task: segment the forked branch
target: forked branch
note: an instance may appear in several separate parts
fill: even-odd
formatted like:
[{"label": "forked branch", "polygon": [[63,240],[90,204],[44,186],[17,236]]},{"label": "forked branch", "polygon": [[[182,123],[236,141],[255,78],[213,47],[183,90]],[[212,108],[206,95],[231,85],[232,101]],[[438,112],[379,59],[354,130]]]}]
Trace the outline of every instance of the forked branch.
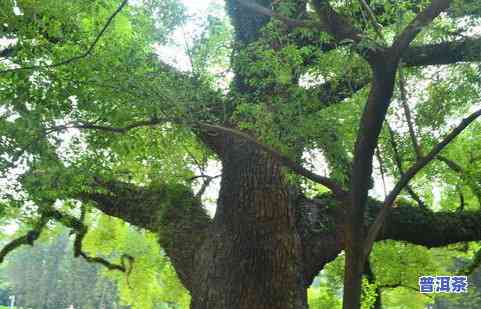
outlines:
[{"label": "forked branch", "polygon": [[382,210],[381,210],[370,228],[366,239],[364,252],[366,257],[370,252],[374,242],[380,229],[384,222],[387,215],[399,193],[420,170],[436,158],[436,156],[470,124],[480,116],[481,116],[481,109],[476,111],[461,121],[461,123],[450,132],[442,141],[432,148],[428,154],[417,160],[415,164],[411,166],[401,178],[389,194],[384,201]]},{"label": "forked branch", "polygon": [[338,197],[344,197],[347,195],[347,191],[338,183],[330,178],[318,175],[310,171],[270,146],[262,143],[258,141],[253,137],[245,133],[233,129],[215,125],[205,124],[200,124],[196,124],[201,130],[212,131],[226,134],[240,138],[250,142],[276,159],[280,163],[298,174],[307,178],[328,188]]},{"label": "forked branch", "polygon": [[406,50],[410,44],[421,31],[427,26],[442,12],[448,9],[452,1],[450,0],[432,0],[430,5],[418,14],[411,22],[395,39],[391,49],[398,59]]},{"label": "forked branch", "polygon": [[50,209],[49,212],[51,217],[63,225],[73,230],[76,236],[74,242],[74,257],[79,257],[80,256],[90,263],[96,263],[101,265],[105,267],[110,270],[114,270],[124,272],[128,275],[131,271],[134,260],[132,256],[125,254],[121,255],[121,264],[116,264],[112,263],[105,259],[100,257],[93,257],[84,252],[82,248],[82,242],[88,230],[87,226],[80,220],[73,216],[66,214],[54,209]]}]

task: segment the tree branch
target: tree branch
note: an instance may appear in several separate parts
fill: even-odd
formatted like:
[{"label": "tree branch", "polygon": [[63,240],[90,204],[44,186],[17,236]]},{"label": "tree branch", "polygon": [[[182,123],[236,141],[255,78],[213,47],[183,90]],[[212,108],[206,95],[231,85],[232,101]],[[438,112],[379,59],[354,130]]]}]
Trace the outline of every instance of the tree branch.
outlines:
[{"label": "tree branch", "polygon": [[440,161],[444,163],[453,171],[458,174],[463,181],[467,184],[474,194],[480,203],[481,203],[481,181],[479,184],[475,183],[474,184],[472,180],[470,180],[464,168],[454,161],[444,156],[438,155],[437,158]]},{"label": "tree branch", "polygon": [[303,20],[295,19],[285,16],[265,7],[254,2],[249,0],[237,0],[238,3],[243,6],[258,14],[277,18],[283,22],[288,26],[292,28],[299,27],[320,26],[320,24],[314,21],[310,20]]},{"label": "tree branch", "polygon": [[245,133],[229,128],[207,124],[199,123],[195,125],[201,129],[201,130],[219,132],[240,138],[250,142],[269,154],[281,163],[281,164],[290,169],[298,174],[303,176],[330,189],[336,196],[342,197],[347,195],[347,192],[338,183],[327,177],[321,176],[314,173],[303,167],[270,146],[261,143],[251,136]]},{"label": "tree branch", "polygon": [[367,12],[370,20],[376,32],[376,33],[381,40],[384,41],[384,37],[382,33],[382,25],[378,22],[376,17],[373,11],[369,5],[365,0],[358,0]]},{"label": "tree branch", "polygon": [[316,199],[309,199],[301,196],[297,201],[295,206],[296,212],[296,225],[300,236],[303,249],[303,254],[304,276],[306,284],[311,284],[314,279],[327,263],[335,259],[344,248],[344,242],[343,229],[344,217],[342,204],[331,196],[326,194]]},{"label": "tree branch", "polygon": [[387,197],[384,202],[383,208],[377,217],[374,223],[369,230],[366,240],[365,247],[365,257],[369,254],[372,248],[373,244],[380,229],[383,224],[388,213],[399,193],[420,170],[434,159],[438,154],[441,151],[455,138],[472,122],[481,115],[481,108],[466,118],[454,129],[438,144],[432,148],[430,152],[415,163],[402,177]]},{"label": "tree branch", "polygon": [[[393,151],[394,159],[395,163],[402,178],[403,174],[404,176],[404,171],[402,165],[402,161],[398,148],[395,138],[395,134],[391,127],[387,123],[388,133],[389,131],[390,143]],[[406,191],[410,194],[411,198],[417,202],[420,207],[426,207],[426,206],[417,193],[413,190],[409,184],[407,185],[406,186]]]},{"label": "tree branch", "polygon": [[[464,211],[460,212],[446,211],[434,212],[428,209],[401,204],[391,210],[386,218],[386,222],[377,237],[376,241],[389,239],[408,242],[412,244],[421,245],[428,248],[441,247],[460,242],[475,241],[481,240],[481,215],[480,211]],[[369,208],[370,217],[374,218],[383,210],[382,202],[378,202]]]},{"label": "tree branch", "polygon": [[103,27],[87,50],[82,54],[73,57],[59,62],[48,65],[28,66],[16,68],[8,69],[0,71],[0,74],[4,74],[4,73],[21,71],[28,70],[33,70],[43,68],[52,68],[61,66],[66,65],[84,58],[88,57],[93,51],[96,45],[100,39],[112,22],[116,15],[120,13],[123,8],[125,7],[129,0],[123,0],[119,6],[107,20]]},{"label": "tree branch", "polygon": [[152,119],[134,122],[123,127],[117,127],[97,124],[93,123],[85,122],[74,122],[63,125],[45,128],[45,132],[47,135],[57,131],[61,131],[73,128],[78,129],[92,130],[105,131],[115,133],[126,133],[131,130],[137,128],[147,126],[154,126],[168,121],[167,119],[155,117],[150,118]]},{"label": "tree branch", "polygon": [[403,63],[407,66],[415,66],[438,65],[451,64],[459,62],[477,62],[481,61],[481,37],[477,38],[471,38],[464,40],[444,42],[437,44],[431,44],[411,47],[406,50],[402,57]]},{"label": "tree branch", "polygon": [[39,238],[40,234],[47,224],[50,218],[46,215],[42,213],[41,217],[32,230],[28,231],[25,235],[15,239],[10,242],[4,246],[0,252],[0,265],[4,261],[5,257],[10,253],[21,246],[26,245],[33,246],[35,241]]},{"label": "tree branch", "polygon": [[77,198],[85,202],[94,202],[97,209],[110,216],[119,218],[133,225],[156,232],[158,228],[158,216],[161,210],[161,204],[158,202],[162,200],[163,187],[140,187],[132,184],[114,180],[105,180],[98,177],[94,177],[94,181],[89,185],[93,188],[89,191],[78,192],[73,198]]},{"label": "tree branch", "polygon": [[[90,263],[96,263],[101,265],[105,267],[110,270],[114,270],[124,272],[128,274],[130,273],[134,259],[132,256],[125,254],[122,255],[121,260],[121,264],[116,264],[112,263],[105,259],[100,257],[93,257],[84,252],[82,248],[82,242],[84,238],[88,231],[88,227],[84,223],[84,222],[71,215],[63,213],[55,209],[49,208],[48,210],[49,216],[57,221],[63,225],[73,230],[76,235],[74,242],[74,257],[79,257],[80,256]],[[125,261],[129,261],[129,265],[127,266]],[[82,214],[82,219],[84,216]]]},{"label": "tree branch", "polygon": [[403,108],[406,119],[408,125],[409,133],[416,157],[419,160],[422,156],[422,151],[417,141],[416,135],[414,127],[408,102],[406,87],[406,82],[404,77],[402,65],[398,68],[399,80],[399,86],[401,97],[401,104]]},{"label": "tree branch", "polygon": [[211,221],[200,201],[200,197],[194,196],[190,187],[180,184],[158,184],[146,187],[139,187],[132,184],[110,180],[106,180],[96,177],[92,187],[106,192],[80,192],[77,197],[86,202],[94,202],[96,208],[108,215],[116,217],[139,227],[149,230],[158,236],[160,244],[170,259],[181,281],[187,288],[191,287],[193,258],[204,238]]},{"label": "tree branch", "polygon": [[[392,209],[386,218],[386,223],[377,236],[376,241],[388,240],[402,241],[431,248],[436,247],[443,247],[455,243],[481,240],[481,211],[448,211],[434,212],[426,208],[415,207],[407,203],[402,203],[397,207]],[[304,252],[305,278],[307,283],[311,283],[317,274],[323,269],[324,265],[335,259],[346,247],[344,235],[346,216],[344,209],[344,202],[335,198],[329,194],[324,194],[314,199],[309,199],[302,197],[296,202],[296,224],[299,231]],[[383,208],[383,202],[370,199],[367,206],[365,229],[368,229]]]},{"label": "tree branch", "polygon": [[326,31],[332,35],[339,42],[347,39],[357,43],[361,40],[361,32],[353,26],[351,22],[346,17],[341,15],[334,10],[328,1],[320,0],[314,0],[312,2],[316,11],[319,16],[322,23]]},{"label": "tree branch", "polygon": [[452,0],[432,0],[430,5],[418,14],[404,30],[400,34],[395,37],[394,42],[391,49],[395,56],[395,58],[401,57],[410,44],[415,38],[419,32],[420,32],[427,26],[442,12],[449,8]]},{"label": "tree branch", "polygon": [[205,193],[205,191],[213,180],[216,178],[221,177],[221,175],[211,176],[206,175],[202,175],[194,178],[206,178],[201,186],[201,187],[195,195],[196,200],[197,199],[201,199],[203,194]]},{"label": "tree branch", "polygon": [[360,74],[362,70],[355,68],[353,74],[347,74],[340,79],[336,80],[330,80],[326,82],[308,89],[306,89],[308,96],[319,100],[322,107],[327,107],[340,102],[353,96],[357,92],[367,86],[371,81],[370,75]]},{"label": "tree branch", "polygon": [[41,140],[53,133],[63,131],[70,129],[74,129],[95,130],[109,132],[117,134],[122,134],[126,133],[131,130],[136,128],[148,126],[155,126],[170,121],[163,118],[153,117],[151,119],[138,121],[122,127],[118,127],[98,124],[86,122],[74,122],[63,125],[56,126],[52,127],[48,127],[42,132],[38,133],[36,137],[29,143],[25,145],[18,150],[12,155],[12,159],[10,164],[4,167],[8,168],[12,167],[19,158],[27,151],[34,146]]}]

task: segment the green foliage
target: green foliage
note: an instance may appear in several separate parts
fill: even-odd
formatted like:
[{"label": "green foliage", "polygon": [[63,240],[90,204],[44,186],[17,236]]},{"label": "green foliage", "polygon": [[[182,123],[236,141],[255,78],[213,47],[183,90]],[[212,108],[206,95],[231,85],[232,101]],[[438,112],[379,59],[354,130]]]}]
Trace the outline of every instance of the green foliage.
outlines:
[{"label": "green foliage", "polygon": [[[34,221],[45,203],[54,203],[64,211],[77,211],[80,202],[71,199],[81,192],[107,192],[105,188],[92,188],[93,179],[117,180],[147,188],[157,188],[163,226],[170,227],[156,235],[136,230],[119,220],[100,216],[93,218],[85,243],[87,252],[119,262],[120,252],[136,257],[131,274],[107,273],[103,274],[117,284],[122,302],[137,308],[152,308],[161,302],[174,302],[181,307],[188,307],[189,297],[159,246],[159,240],[165,244],[180,226],[192,223],[183,221],[176,227],[168,216],[202,211],[193,200],[190,180],[200,171],[204,172],[208,161],[216,158],[197,138],[194,124],[198,121],[242,128],[296,161],[305,152],[321,154],[333,179],[348,185],[350,166],[361,114],[368,95],[368,87],[358,90],[343,84],[348,76],[353,81],[366,80],[371,74],[365,61],[354,52],[378,49],[392,40],[430,1],[369,1],[379,23],[384,24],[382,38],[378,36],[359,1],[331,1],[337,11],[356,20],[353,24],[367,33],[359,43],[344,39],[335,49],[330,47],[333,37],[306,26],[288,30],[278,19],[269,21],[250,43],[233,42],[235,33],[220,6],[212,5],[206,18],[194,20],[176,0],[132,0],[115,18],[89,54],[66,65],[54,65],[86,53],[120,2],[112,0],[87,1],[19,0],[0,2],[0,39],[10,39],[13,52],[0,65],[0,71],[17,66],[36,68],[0,74],[0,192],[0,224],[12,219],[29,226]],[[408,68],[404,70],[417,138],[424,154],[469,111],[480,104],[480,65],[461,63],[435,69]],[[461,195],[467,209],[479,209],[481,198],[481,126],[475,123],[442,153],[463,168],[462,174],[437,160],[421,172],[411,184],[430,208],[453,211],[459,207]],[[364,282],[363,308],[372,306],[376,286],[399,284],[415,288],[418,275],[444,271],[455,251],[438,251],[386,241],[376,246],[371,260],[378,281],[374,284]],[[479,25],[480,1],[453,1],[452,10],[439,18],[419,35],[413,45],[458,39],[464,35],[464,28]],[[173,31],[187,23],[195,24],[197,29],[187,47],[192,72],[181,72],[159,60],[157,47],[171,42]],[[320,287],[308,291],[312,307],[339,308],[339,291],[342,287],[342,257],[327,265]],[[416,160],[396,89],[388,120],[395,132],[403,169],[407,169]],[[403,287],[384,292],[387,306],[420,307],[430,301]],[[387,178],[401,176],[386,127],[378,144]],[[298,17],[294,1],[277,1],[273,6],[285,16]],[[140,121],[157,121],[157,125],[121,130]],[[325,188],[307,183],[309,195],[321,194]],[[321,232],[332,230],[334,222],[322,221]],[[337,97],[325,99],[326,93],[344,89]],[[289,175],[289,182],[301,184],[300,177]],[[461,23],[456,17],[466,13],[472,14]],[[230,84],[233,69],[239,79]],[[301,18],[317,18],[312,11]],[[403,192],[403,201],[409,202],[412,198]],[[145,196],[145,202],[153,202],[152,196]],[[476,302],[476,295],[469,295],[470,301]]]},{"label": "green foliage", "polygon": [[312,287],[308,289],[308,298],[309,308],[314,309],[330,308],[334,309],[338,309],[342,308],[342,305],[340,299],[331,293],[329,291],[327,287],[312,288]]},{"label": "green foliage", "polygon": [[367,279],[363,277],[362,282],[362,301],[361,308],[364,309],[369,309],[373,307],[376,301],[377,293],[376,289],[376,285],[374,282],[373,284],[369,283]]},{"label": "green foliage", "polygon": [[27,248],[18,251],[8,258],[6,266],[0,270],[0,278],[3,276],[1,289],[9,287],[17,297],[17,303],[22,306],[35,308],[43,304],[50,309],[66,308],[72,303],[77,308],[91,309],[99,307],[101,302],[108,304],[116,303],[135,308],[162,308],[162,304],[174,304],[180,308],[189,308],[190,296],[180,282],[168,259],[162,252],[155,235],[134,229],[120,220],[101,215],[92,222],[94,227],[88,234],[84,241],[84,250],[93,256],[101,256],[115,263],[119,262],[119,254],[126,253],[135,257],[132,267],[127,274],[107,270],[96,264],[88,264],[81,258],[73,258],[72,241],[65,229],[59,229],[46,233],[42,238],[42,242],[33,249]]},{"label": "green foliage", "polygon": [[128,254],[135,257],[132,268],[127,274],[104,270],[102,274],[115,282],[119,289],[119,296],[122,303],[131,305],[133,309],[139,308],[144,309],[156,308],[155,305],[161,303],[174,303],[183,308],[188,308],[190,301],[190,296],[181,284],[167,258],[162,252],[156,236],[150,233],[135,230],[120,220],[104,216],[100,216],[95,224],[95,228],[90,231],[85,240],[85,249],[93,255],[105,256],[111,259],[119,258],[119,254]]},{"label": "green foliage", "polygon": [[[434,294],[435,298],[428,297],[418,292],[418,276],[433,275],[453,275],[464,265],[471,262],[471,258],[479,247],[477,244],[463,245],[454,245],[447,248],[429,249],[422,247],[391,241],[384,241],[376,244],[370,258],[371,266],[376,280],[370,283],[365,275],[362,279],[362,308],[368,309],[373,307],[376,300],[378,289],[382,294],[382,306],[388,308],[414,308],[423,309],[428,304],[449,308],[476,308],[480,303],[479,294],[481,273],[479,269],[472,274],[469,278],[470,287],[467,294],[458,295],[450,294],[442,295]],[[327,264],[308,291],[309,303],[312,308],[341,308],[344,265],[344,255],[340,255],[333,261]],[[469,248],[466,252],[465,248]]]},{"label": "green foliage", "polygon": [[16,305],[27,308],[36,308],[40,307],[48,309],[66,308],[72,304],[77,308],[92,309],[107,305],[109,309],[114,303],[118,303],[117,289],[112,282],[100,276],[100,266],[89,264],[82,260],[74,258],[68,233],[65,229],[61,229],[43,236],[43,241],[33,248],[25,248],[15,252],[7,258],[7,264],[0,271],[2,281],[9,289],[9,295],[16,295]]}]

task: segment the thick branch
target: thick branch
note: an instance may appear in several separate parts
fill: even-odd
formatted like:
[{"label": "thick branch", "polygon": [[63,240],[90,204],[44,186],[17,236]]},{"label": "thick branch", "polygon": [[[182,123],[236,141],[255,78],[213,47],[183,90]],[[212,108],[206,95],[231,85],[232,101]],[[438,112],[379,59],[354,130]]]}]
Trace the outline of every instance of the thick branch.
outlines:
[{"label": "thick branch", "polygon": [[107,20],[100,32],[97,35],[92,43],[89,47],[84,53],[65,60],[48,65],[30,66],[9,69],[1,71],[0,70],[0,74],[10,72],[14,72],[26,70],[31,70],[43,68],[52,68],[61,66],[66,65],[84,58],[88,57],[93,51],[98,42],[103,35],[114,19],[121,11],[127,4],[128,0],[123,0],[119,6]]},{"label": "thick branch", "polygon": [[327,32],[331,34],[339,42],[345,40],[351,40],[356,43],[361,40],[361,32],[353,26],[351,22],[345,17],[336,12],[329,3],[329,1],[317,0],[313,0],[313,4],[316,11],[319,16],[322,23]]},{"label": "thick branch", "polygon": [[[472,211],[434,212],[426,208],[415,207],[409,204],[402,204],[388,212],[385,224],[377,236],[376,241],[388,240],[404,241],[412,244],[421,245],[429,248],[446,246],[455,243],[481,240],[481,211]],[[324,195],[316,199],[300,199],[296,207],[297,224],[302,241],[305,259],[305,273],[306,283],[310,284],[314,277],[321,271],[325,264],[335,259],[345,247],[344,239],[345,217],[343,202],[328,195]],[[382,209],[383,202],[370,199],[367,208],[367,219],[365,230],[372,223]]]},{"label": "thick branch", "polygon": [[470,38],[465,40],[445,42],[437,44],[431,44],[419,46],[415,46],[407,49],[403,56],[403,63],[407,66],[415,66],[438,65],[450,64],[460,62],[477,62],[481,61],[481,37],[477,38]]},{"label": "thick branch", "polygon": [[35,225],[33,229],[27,232],[25,235],[15,239],[10,242],[4,246],[0,252],[0,265],[4,261],[5,257],[10,253],[21,246],[26,245],[33,246],[35,241],[39,238],[40,234],[47,224],[50,218],[43,213],[39,221]]},{"label": "thick branch", "polygon": [[303,249],[304,276],[306,286],[310,285],[314,279],[327,263],[335,259],[344,248],[342,227],[343,227],[344,214],[342,212],[342,205],[336,200],[328,196],[323,196],[318,199],[309,199],[302,197],[298,199],[296,206],[296,225],[300,236]]},{"label": "thick branch", "polygon": [[[477,241],[481,240],[481,213],[477,211],[449,212],[434,212],[430,210],[406,205],[402,205],[392,209],[386,219],[386,223],[377,237],[377,240],[390,239],[404,241],[414,244],[425,246],[429,248],[434,247],[440,247],[460,242],[473,241]],[[381,202],[371,208],[373,216],[381,210]]]},{"label": "thick branch", "polygon": [[265,7],[254,2],[249,0],[237,0],[238,3],[247,8],[258,14],[267,16],[274,17],[280,20],[290,27],[296,27],[317,26],[321,26],[317,22],[309,20],[303,20],[295,19],[285,16]]},{"label": "thick branch", "polygon": [[411,22],[395,39],[393,44],[391,48],[397,58],[403,54],[410,44],[415,38],[419,32],[420,32],[427,26],[442,12],[449,8],[452,0],[432,0],[431,4],[425,9],[416,16]]},{"label": "thick branch", "polygon": [[211,131],[226,134],[240,138],[250,142],[269,154],[277,160],[283,165],[300,175],[301,175],[332,190],[334,194],[341,197],[346,195],[348,193],[338,183],[327,177],[318,175],[310,171],[276,150],[270,146],[261,143],[251,136],[245,133],[229,128],[214,125],[204,124],[196,124],[201,129],[207,131]]},{"label": "thick branch", "polygon": [[88,192],[79,192],[76,197],[87,202],[94,202],[97,209],[108,215],[119,218],[136,226],[157,232],[158,228],[159,213],[161,210],[162,192],[162,188],[157,188],[141,187],[128,183],[112,180],[106,180],[96,177],[94,182],[91,185],[92,189]]},{"label": "thick branch", "polygon": [[204,240],[207,229],[211,221],[201,204],[199,198],[195,197],[190,188],[180,184],[168,184],[154,185],[147,187],[140,187],[130,184],[117,181],[108,181],[97,178],[93,186],[97,186],[105,192],[83,192],[78,195],[82,200],[94,202],[96,208],[109,215],[119,218],[132,224],[149,230],[157,234],[161,245],[170,259],[183,284],[189,289],[192,279],[193,261],[194,255]]}]

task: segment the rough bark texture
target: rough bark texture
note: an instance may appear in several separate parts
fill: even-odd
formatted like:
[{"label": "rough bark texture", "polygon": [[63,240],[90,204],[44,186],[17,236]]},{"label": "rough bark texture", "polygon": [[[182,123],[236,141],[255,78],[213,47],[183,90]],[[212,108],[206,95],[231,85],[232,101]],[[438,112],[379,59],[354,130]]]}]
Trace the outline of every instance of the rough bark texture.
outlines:
[{"label": "rough bark texture", "polygon": [[[270,308],[307,308],[306,291],[316,275],[345,249],[346,207],[347,200],[341,200],[328,193],[313,199],[305,198],[285,182],[282,169],[274,160],[251,144],[217,134],[210,145],[222,153],[223,175],[217,213],[213,221],[209,219],[201,206],[190,191],[182,187],[156,188],[140,188],[110,183],[111,190],[109,194],[94,194],[83,197],[92,199],[100,210],[157,233],[162,246],[172,262],[182,282],[192,295],[192,308]],[[436,212],[407,204],[403,204],[391,210],[377,240],[397,240],[430,247],[438,247],[462,241],[472,241],[481,239],[481,215],[479,211],[447,212]],[[367,219],[363,228],[367,230],[382,208],[382,202],[369,199],[367,203]],[[136,220],[132,219],[135,213],[139,214]]]},{"label": "rough bark texture", "polygon": [[203,308],[307,308],[306,282],[303,276],[303,257],[301,241],[296,225],[295,206],[296,193],[291,191],[283,179],[280,165],[248,143],[225,139],[227,151],[222,153],[223,175],[216,216],[208,232],[207,240],[195,255],[195,268],[191,307],[196,309]]}]

